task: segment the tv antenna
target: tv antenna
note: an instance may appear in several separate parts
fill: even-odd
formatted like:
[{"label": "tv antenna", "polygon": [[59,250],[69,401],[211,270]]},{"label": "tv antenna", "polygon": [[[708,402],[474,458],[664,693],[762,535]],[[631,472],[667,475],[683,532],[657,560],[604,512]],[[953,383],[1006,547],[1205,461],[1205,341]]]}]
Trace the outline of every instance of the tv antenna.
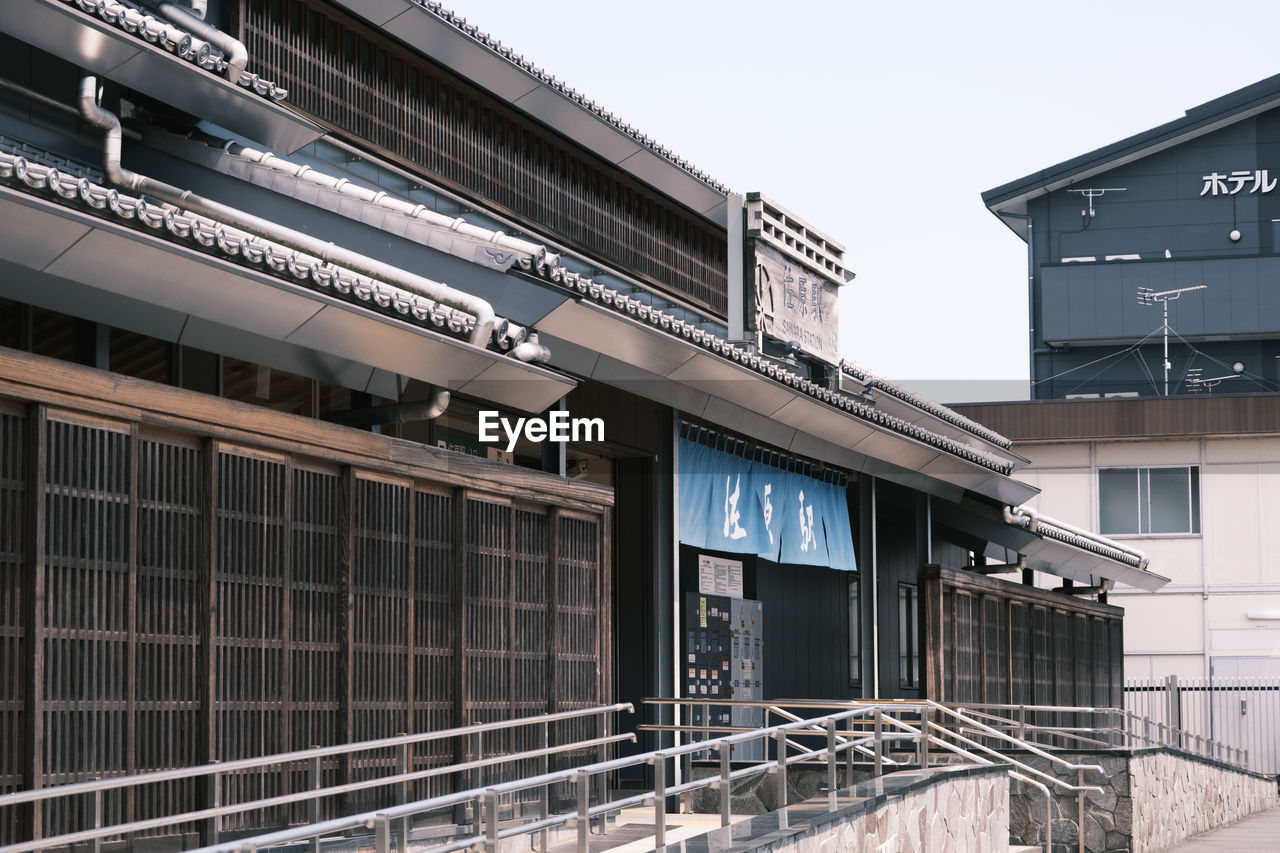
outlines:
[{"label": "tv antenna", "polygon": [[1201,390],[1206,390],[1211,394],[1214,387],[1226,380],[1240,378],[1245,370],[1245,363],[1236,360],[1231,367],[1233,372],[1227,375],[1212,377],[1202,377],[1203,368],[1193,368],[1187,371],[1187,377],[1186,384],[1191,392],[1195,393]]},{"label": "tv antenna", "polygon": [[1127,188],[1091,188],[1067,189],[1068,193],[1078,193],[1089,202],[1087,210],[1081,212],[1091,220],[1095,215],[1093,203],[1094,198],[1100,198],[1108,192],[1122,192],[1127,190]]},{"label": "tv antenna", "polygon": [[1206,289],[1207,285],[1198,285],[1156,292],[1146,287],[1139,287],[1137,293],[1138,302],[1144,306],[1148,306],[1154,303],[1161,303],[1163,307],[1163,323],[1161,329],[1163,336],[1164,397],[1169,395],[1169,373],[1171,366],[1168,354],[1168,343],[1170,328],[1168,321],[1168,303],[1177,299],[1185,293]]}]

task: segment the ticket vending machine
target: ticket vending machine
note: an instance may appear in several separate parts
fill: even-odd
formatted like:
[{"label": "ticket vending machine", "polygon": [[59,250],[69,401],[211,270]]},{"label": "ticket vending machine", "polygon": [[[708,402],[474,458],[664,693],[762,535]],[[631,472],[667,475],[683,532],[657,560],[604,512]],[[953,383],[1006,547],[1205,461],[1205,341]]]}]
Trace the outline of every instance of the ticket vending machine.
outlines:
[{"label": "ticket vending machine", "polygon": [[[718,700],[760,701],[763,697],[763,670],[762,602],[725,596],[688,593],[686,597],[685,630],[685,668],[684,691],[686,698],[708,700],[708,705],[692,707],[691,724],[698,726],[760,727],[763,723],[763,712],[757,708],[736,708],[711,703]],[[734,758],[746,760],[763,758],[763,744],[743,744],[735,748]],[[721,734],[710,733],[694,739],[708,739]]]}]

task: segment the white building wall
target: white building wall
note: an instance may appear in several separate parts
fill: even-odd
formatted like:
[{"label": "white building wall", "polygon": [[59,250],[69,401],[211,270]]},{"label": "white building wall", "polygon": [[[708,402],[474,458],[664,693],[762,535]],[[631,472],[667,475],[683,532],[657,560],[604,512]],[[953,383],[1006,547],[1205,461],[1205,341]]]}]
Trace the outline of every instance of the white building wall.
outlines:
[{"label": "white building wall", "polygon": [[[1125,608],[1126,678],[1209,677],[1211,661],[1218,675],[1241,673],[1280,675],[1280,437],[1155,441],[1087,441],[1049,444],[1019,444],[1016,450],[1033,462],[1019,477],[1045,490],[1030,506],[1053,517],[1098,531],[1098,469],[1190,465],[1200,467],[1200,534],[1113,536],[1147,552],[1151,570],[1172,579],[1165,588],[1153,594],[1122,587],[1111,592],[1109,602]],[[1043,586],[1060,586],[1060,578],[1039,578]]]}]

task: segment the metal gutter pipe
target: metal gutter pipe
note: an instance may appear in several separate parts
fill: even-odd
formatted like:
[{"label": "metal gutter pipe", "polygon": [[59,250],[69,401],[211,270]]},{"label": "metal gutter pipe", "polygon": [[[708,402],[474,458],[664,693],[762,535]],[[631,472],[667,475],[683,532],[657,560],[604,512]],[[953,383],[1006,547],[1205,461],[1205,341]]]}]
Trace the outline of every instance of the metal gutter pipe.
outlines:
[{"label": "metal gutter pipe", "polygon": [[248,58],[247,49],[243,43],[201,19],[185,8],[165,0],[155,7],[167,20],[211,44],[222,52],[228,64],[227,71],[227,80],[233,84],[237,83],[247,64]]},{"label": "metal gutter pipe", "polygon": [[122,132],[118,117],[98,104],[97,79],[93,74],[82,77],[79,98],[79,114],[89,124],[105,131],[103,166],[105,177],[112,183],[218,220],[330,262],[474,315],[477,321],[470,335],[470,343],[482,348],[487,346],[497,319],[490,303],[480,298],[305,234],[126,169],[121,166]]},{"label": "metal gutter pipe", "polygon": [[1013,508],[1005,506],[1003,512],[1005,522],[1023,528],[1033,533],[1038,532],[1038,527],[1041,523],[1064,531],[1132,557],[1138,561],[1138,568],[1145,571],[1150,560],[1144,552],[1117,541],[1101,537],[1097,534],[1041,514],[1034,510],[1024,507]]},{"label": "metal gutter pipe", "polygon": [[433,420],[443,414],[451,401],[451,392],[442,388],[434,388],[432,394],[427,400],[385,405],[343,412],[333,416],[333,420],[340,424],[351,426],[368,426],[395,423],[407,423]]}]

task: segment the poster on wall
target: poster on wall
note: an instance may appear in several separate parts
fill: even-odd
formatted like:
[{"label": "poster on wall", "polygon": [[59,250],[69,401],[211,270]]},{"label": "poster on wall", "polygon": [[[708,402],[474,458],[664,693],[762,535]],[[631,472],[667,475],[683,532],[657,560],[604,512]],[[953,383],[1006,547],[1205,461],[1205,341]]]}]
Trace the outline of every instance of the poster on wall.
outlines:
[{"label": "poster on wall", "polygon": [[699,593],[705,595],[717,595],[740,600],[743,596],[743,562],[706,555],[699,555]]}]

